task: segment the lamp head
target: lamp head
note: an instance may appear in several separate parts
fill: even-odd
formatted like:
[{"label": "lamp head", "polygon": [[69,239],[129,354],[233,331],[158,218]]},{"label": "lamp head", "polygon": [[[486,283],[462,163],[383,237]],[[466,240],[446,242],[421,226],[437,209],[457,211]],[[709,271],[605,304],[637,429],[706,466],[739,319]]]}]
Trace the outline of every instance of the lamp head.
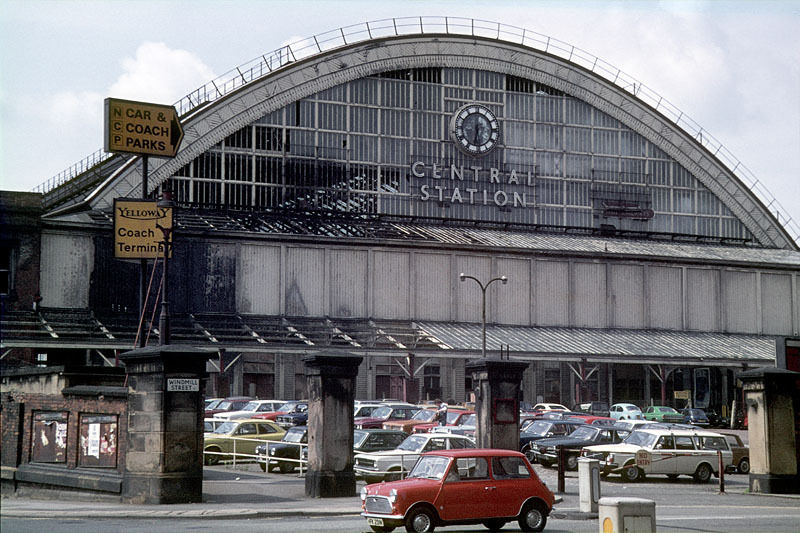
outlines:
[{"label": "lamp head", "polygon": [[466,277],[465,273],[461,272],[459,276],[460,277],[460,281],[465,281]]},{"label": "lamp head", "polygon": [[505,276],[501,276],[500,281],[501,279],[502,284],[507,284],[508,280],[509,279]]}]

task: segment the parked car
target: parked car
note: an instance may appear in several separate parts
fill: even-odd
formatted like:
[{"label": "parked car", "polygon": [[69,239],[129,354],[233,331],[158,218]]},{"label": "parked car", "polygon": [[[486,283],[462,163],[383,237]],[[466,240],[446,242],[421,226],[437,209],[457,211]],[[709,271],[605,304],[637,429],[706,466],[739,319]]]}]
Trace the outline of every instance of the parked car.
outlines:
[{"label": "parked car", "polygon": [[223,398],[207,398],[205,399],[204,400],[204,408],[205,410],[212,409],[218,404],[225,399]]},{"label": "parked car", "polygon": [[[446,423],[445,425],[451,427],[463,425],[469,416],[475,414],[475,411],[471,410],[448,409]],[[413,433],[423,433],[430,432],[441,424],[437,422],[430,422],[428,423],[415,425],[413,429]]]},{"label": "parked car", "polygon": [[394,528],[404,526],[409,532],[422,533],[432,532],[436,526],[471,524],[481,524],[492,530],[501,529],[507,522],[516,521],[523,531],[542,531],[555,501],[554,495],[540,479],[522,454],[514,451],[495,449],[463,449],[425,453],[405,480],[367,485],[361,489],[362,513],[371,529],[377,532],[391,532]]},{"label": "parked car", "polygon": [[231,411],[236,411],[241,409],[250,401],[254,399],[248,396],[235,396],[226,398],[218,402],[215,406],[213,403],[213,407],[205,409],[205,417],[208,418],[213,417],[219,413]]},{"label": "parked car", "polygon": [[419,409],[415,407],[410,407],[403,405],[398,405],[388,404],[377,409],[368,417],[360,417],[354,419],[354,426],[358,429],[381,428],[384,422],[390,420],[407,420],[412,418]]},{"label": "parked car", "polygon": [[742,474],[748,474],[750,470],[749,451],[749,446],[745,445],[737,434],[727,433],[722,433],[725,437],[731,450],[733,455],[732,464],[733,468],[731,469]]},{"label": "parked car", "polygon": [[[307,402],[299,402],[294,404],[292,410],[279,413],[275,420],[279,426],[287,430],[294,426],[306,424],[308,419],[308,406]],[[283,409],[285,405],[280,408]]]},{"label": "parked car", "polygon": [[288,401],[279,407],[277,411],[269,412],[265,412],[254,414],[251,418],[274,420],[276,420],[278,416],[285,414],[297,412],[305,412],[309,406],[306,400],[294,400],[292,401]]},{"label": "parked car", "polygon": [[706,414],[702,409],[696,408],[683,408],[680,412],[683,416],[683,423],[690,424],[694,426],[706,427],[710,427],[710,422]]},{"label": "parked car", "polygon": [[683,415],[673,408],[666,406],[648,406],[643,412],[644,419],[652,421],[674,423],[682,423],[684,419]]},{"label": "parked car", "polygon": [[549,467],[558,463],[558,446],[566,449],[565,468],[569,470],[577,470],[580,452],[583,447],[598,444],[613,444],[622,442],[629,432],[612,426],[583,425],[578,427],[567,436],[545,438],[534,441],[530,444],[529,451],[526,456],[530,458],[530,453],[534,456],[536,461],[544,466]]},{"label": "parked car", "polygon": [[593,401],[576,404],[571,411],[575,411],[601,417],[609,417],[610,411],[608,403],[600,401]]},{"label": "parked car", "polygon": [[584,447],[580,455],[599,459],[600,463],[601,475],[620,474],[624,480],[631,482],[642,480],[646,475],[665,475],[673,481],[680,475],[691,475],[697,482],[706,483],[713,475],[718,475],[718,461],[717,450],[722,451],[723,469],[732,464],[732,454],[724,435],[708,431],[692,429],[676,430],[644,427],[636,430],[627,437],[622,444],[598,445]]},{"label": "parked car", "polygon": [[257,460],[263,471],[267,471],[271,472],[274,468],[278,468],[281,473],[286,473],[291,472],[294,468],[299,467],[300,463],[302,444],[307,444],[308,440],[308,432],[306,426],[295,426],[286,431],[280,442],[271,442],[258,445],[255,449]]},{"label": "parked car", "polygon": [[383,406],[385,404],[379,403],[375,403],[359,402],[354,407],[354,418],[365,417],[371,416],[372,412],[378,408]]},{"label": "parked car", "polygon": [[255,414],[276,412],[280,406],[284,405],[286,403],[281,400],[252,400],[246,404],[242,409],[234,411],[222,412],[216,414],[215,416],[219,418],[232,419],[252,418]]},{"label": "parked car", "polygon": [[227,420],[218,418],[204,418],[204,433],[213,433],[216,428]]},{"label": "parked car", "polygon": [[610,416],[615,419],[620,420],[637,420],[644,419],[641,409],[636,405],[628,403],[618,403],[611,406],[610,411]]},{"label": "parked car", "polygon": [[630,432],[635,429],[639,429],[645,427],[649,427],[657,423],[648,420],[640,419],[632,419],[626,420],[620,419],[615,422],[614,425],[619,428],[627,430]]},{"label": "parked car", "polygon": [[561,404],[555,403],[538,403],[533,406],[533,411],[570,411],[567,407]]},{"label": "parked car", "polygon": [[709,420],[710,427],[729,427],[729,419],[722,416],[718,413],[713,408],[709,408],[704,410]]},{"label": "parked car", "polygon": [[356,454],[354,460],[354,470],[356,477],[365,479],[367,483],[371,483],[383,480],[391,481],[403,478],[414,465],[422,453],[430,451],[470,448],[475,448],[474,440],[462,435],[435,433],[409,435],[396,449],[377,452]]},{"label": "parked car", "polygon": [[520,432],[520,451],[526,454],[530,461],[535,458],[530,452],[531,443],[540,439],[557,436],[564,436],[570,433],[580,426],[585,425],[583,422],[576,420],[545,420],[535,420]]},{"label": "parked car", "polygon": [[281,439],[286,432],[274,422],[267,420],[246,419],[240,420],[227,421],[219,426],[214,432],[204,435],[204,464],[213,465],[222,460],[230,459],[235,452],[237,460],[250,461],[256,460],[255,449],[257,445],[266,441],[276,441]]},{"label": "parked car", "polygon": [[[354,454],[374,452],[386,450],[392,450],[398,447],[408,436],[405,432],[395,430],[373,429],[354,430],[354,441],[353,452]],[[308,457],[308,447],[303,447],[301,452],[303,461],[307,461]]]},{"label": "parked car", "polygon": [[432,428],[430,432],[443,433],[449,433],[463,435],[474,439],[476,431],[476,414],[473,412],[462,418],[461,419],[459,425],[444,425],[446,426],[437,425]]},{"label": "parked car", "polygon": [[438,414],[436,410],[428,409],[420,409],[409,420],[394,420],[390,419],[382,423],[382,429],[394,429],[409,433],[413,432],[413,428],[418,425],[430,423],[435,420]]}]

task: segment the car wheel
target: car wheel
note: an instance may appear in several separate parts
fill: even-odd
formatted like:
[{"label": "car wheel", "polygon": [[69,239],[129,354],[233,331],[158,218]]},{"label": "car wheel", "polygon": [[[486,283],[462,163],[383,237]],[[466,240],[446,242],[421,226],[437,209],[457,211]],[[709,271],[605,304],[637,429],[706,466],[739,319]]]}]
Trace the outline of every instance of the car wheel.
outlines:
[{"label": "car wheel", "polygon": [[370,528],[377,533],[388,533],[392,532],[395,528],[394,527],[386,526],[377,526],[371,525]]},{"label": "car wheel", "polygon": [[712,475],[712,469],[707,463],[703,463],[698,466],[696,471],[693,476],[696,482],[705,483],[709,481]]},{"label": "car wheel", "polygon": [[578,466],[578,456],[574,455],[568,455],[566,459],[566,469],[571,471],[576,470],[577,470]]},{"label": "car wheel", "polygon": [[532,450],[530,446],[526,445],[527,446],[523,447],[521,451],[526,457],[531,464],[535,463],[536,461],[535,455]]},{"label": "car wheel", "polygon": [[547,514],[543,505],[537,502],[538,503],[528,503],[523,509],[518,520],[519,527],[524,531],[529,531],[538,532],[543,530],[547,521]]},{"label": "car wheel", "polygon": [[639,481],[644,478],[644,472],[635,465],[629,465],[622,470],[622,476],[625,481],[631,482],[635,482]]},{"label": "car wheel", "polygon": [[280,462],[279,465],[279,469],[281,473],[288,473],[294,470],[294,466],[292,463],[284,462]]},{"label": "car wheel", "polygon": [[483,526],[492,531],[496,531],[501,529],[506,523],[506,521],[501,519],[494,519],[490,520],[482,521]]},{"label": "car wheel", "polygon": [[408,516],[405,524],[406,530],[410,533],[430,533],[434,531],[435,526],[433,514],[428,508],[420,507],[412,511]]},{"label": "car wheel", "polygon": [[742,474],[748,474],[750,470],[750,465],[749,458],[745,457],[740,460],[737,466],[737,471]]},{"label": "car wheel", "polygon": [[204,464],[210,466],[218,464],[220,460],[220,456],[215,454],[221,451],[219,448],[211,447],[205,450],[207,452],[216,452],[212,454],[204,454]]}]

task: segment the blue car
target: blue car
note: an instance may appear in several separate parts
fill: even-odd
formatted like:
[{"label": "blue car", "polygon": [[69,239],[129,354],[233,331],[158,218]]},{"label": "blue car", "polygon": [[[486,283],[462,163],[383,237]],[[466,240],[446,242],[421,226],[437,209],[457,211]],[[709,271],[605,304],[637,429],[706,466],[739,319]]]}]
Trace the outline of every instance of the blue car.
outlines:
[{"label": "blue car", "polygon": [[683,423],[703,427],[709,427],[710,423],[709,419],[704,411],[698,408],[685,408],[680,411],[684,418]]}]

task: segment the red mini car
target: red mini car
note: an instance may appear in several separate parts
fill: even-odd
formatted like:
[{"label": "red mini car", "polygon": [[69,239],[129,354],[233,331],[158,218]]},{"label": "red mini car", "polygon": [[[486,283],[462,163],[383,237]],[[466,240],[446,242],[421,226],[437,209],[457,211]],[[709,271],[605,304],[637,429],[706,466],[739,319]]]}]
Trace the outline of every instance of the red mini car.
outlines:
[{"label": "red mini car", "polygon": [[516,520],[523,531],[542,531],[555,501],[554,495],[539,478],[523,454],[515,451],[495,449],[457,449],[424,453],[405,479],[368,485],[361,489],[362,513],[372,530],[378,532],[390,532],[397,527],[404,526],[412,533],[430,533],[437,526],[475,524],[482,524],[492,530],[499,529],[508,522]]}]

